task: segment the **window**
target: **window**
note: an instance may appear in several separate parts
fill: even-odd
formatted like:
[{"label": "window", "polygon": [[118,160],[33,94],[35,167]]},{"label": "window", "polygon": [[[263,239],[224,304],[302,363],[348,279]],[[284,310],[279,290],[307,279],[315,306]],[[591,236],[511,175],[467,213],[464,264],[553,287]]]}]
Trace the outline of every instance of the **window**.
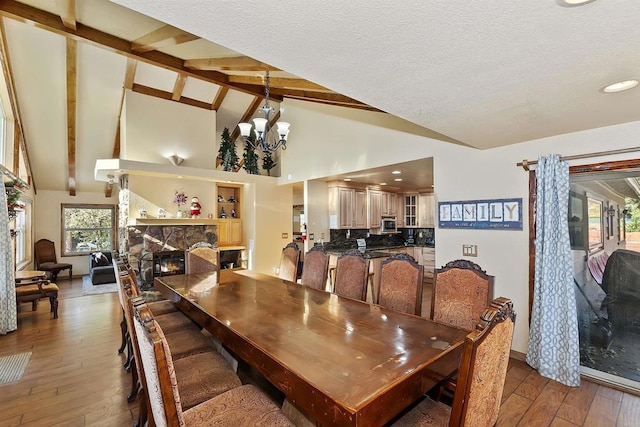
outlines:
[{"label": "window", "polygon": [[603,202],[592,198],[588,198],[588,230],[589,248],[590,252],[594,252],[603,248],[604,248],[604,237],[603,233],[604,229],[603,224]]},{"label": "window", "polygon": [[94,205],[62,204],[62,256],[69,256],[86,254],[93,251],[112,250],[114,246],[115,226],[115,209],[113,205]]},{"label": "window", "polygon": [[30,260],[30,228],[28,227],[29,223],[26,218],[30,217],[31,205],[30,203],[25,203],[25,208],[21,210],[16,210],[15,225],[15,233],[16,265],[19,266]]}]

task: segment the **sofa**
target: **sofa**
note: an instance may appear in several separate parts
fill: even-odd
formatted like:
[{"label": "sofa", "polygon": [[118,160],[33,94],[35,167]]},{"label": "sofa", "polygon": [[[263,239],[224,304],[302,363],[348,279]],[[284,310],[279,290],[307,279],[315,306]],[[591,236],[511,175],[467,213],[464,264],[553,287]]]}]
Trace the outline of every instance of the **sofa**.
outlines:
[{"label": "sofa", "polygon": [[89,273],[90,279],[93,285],[96,285],[116,282],[115,271],[112,262],[112,255],[110,251],[106,251],[102,252],[94,252],[89,255]]}]

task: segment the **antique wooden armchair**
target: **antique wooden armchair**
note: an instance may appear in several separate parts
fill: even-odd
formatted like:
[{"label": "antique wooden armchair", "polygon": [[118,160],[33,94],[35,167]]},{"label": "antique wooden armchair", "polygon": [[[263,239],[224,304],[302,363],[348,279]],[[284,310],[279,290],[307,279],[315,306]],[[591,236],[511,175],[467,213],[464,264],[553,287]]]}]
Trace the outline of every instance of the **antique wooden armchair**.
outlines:
[{"label": "antique wooden armchair", "polygon": [[465,339],[464,347],[459,369],[460,373],[452,408],[427,397],[406,413],[392,425],[397,427],[408,426],[464,426],[487,427],[493,426],[497,423],[508,365],[516,315],[511,300],[501,297],[494,300],[484,312],[475,330],[469,333]]},{"label": "antique wooden armchair", "polygon": [[300,251],[296,243],[293,242],[286,245],[282,252],[278,276],[280,278],[292,282],[297,282],[298,266],[300,258]]},{"label": "antique wooden armchair", "polygon": [[431,319],[437,322],[459,327],[470,331],[474,329],[482,314],[493,298],[494,277],[489,275],[476,264],[470,261],[461,259],[449,262],[444,267],[435,270],[431,309]]},{"label": "antique wooden armchair", "polygon": [[410,314],[421,315],[423,284],[423,267],[416,262],[413,257],[404,253],[398,253],[383,261],[381,265],[381,274],[379,294],[377,299],[378,305],[398,311]]},{"label": "antique wooden armchair", "polygon": [[329,256],[322,245],[317,246],[313,246],[305,255],[300,283],[305,286],[320,290],[326,290],[326,285],[328,273]]},{"label": "antique wooden armchair", "polygon": [[59,263],[57,260],[54,242],[47,239],[40,239],[34,244],[35,266],[36,270],[47,272],[54,283],[57,279],[57,275],[61,271],[69,269],[69,278],[71,281],[73,265],[69,263]]},{"label": "antique wooden armchair", "polygon": [[334,292],[338,295],[363,301],[366,301],[367,284],[369,277],[369,262],[359,250],[351,250],[346,252],[337,259],[336,266],[336,277],[334,285]]},{"label": "antique wooden armchair", "polygon": [[[222,425],[250,425],[293,426],[290,422],[269,398],[252,385],[239,385],[189,408],[185,407],[182,387],[178,376],[179,368],[169,344],[164,334],[143,303],[134,306],[134,326],[142,367],[141,376],[145,393],[145,404],[150,411],[155,425],[178,426]],[[205,388],[206,383],[200,385]]]},{"label": "antique wooden armchair", "polygon": [[54,320],[58,318],[58,298],[59,288],[55,283],[51,283],[44,275],[41,277],[35,277],[23,280],[16,280],[16,299],[17,305],[27,302],[31,302],[33,311],[37,310],[37,302],[41,299],[49,299],[50,305],[50,311],[53,315]]},{"label": "antique wooden armchair", "polygon": [[[220,257],[220,254],[218,249],[207,247],[200,247],[192,249],[186,251],[185,268],[187,274],[196,273],[214,272],[219,273]],[[218,273],[217,280],[219,283],[219,275]]]}]

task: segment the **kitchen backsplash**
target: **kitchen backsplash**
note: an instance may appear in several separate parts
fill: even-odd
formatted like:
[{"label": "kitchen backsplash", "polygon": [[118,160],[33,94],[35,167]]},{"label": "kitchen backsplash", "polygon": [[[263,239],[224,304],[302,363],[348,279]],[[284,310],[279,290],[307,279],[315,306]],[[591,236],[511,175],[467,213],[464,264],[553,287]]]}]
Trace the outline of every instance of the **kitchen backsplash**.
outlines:
[{"label": "kitchen backsplash", "polygon": [[[357,248],[357,243],[356,239],[361,238],[366,239],[366,243],[367,247],[401,246],[406,243],[421,246],[434,246],[435,242],[435,232],[433,228],[420,228],[416,229],[398,229],[398,234],[371,235],[367,238],[368,229],[353,229],[349,230],[339,229],[330,229],[330,241],[327,246],[334,249]],[[413,243],[410,242],[411,235],[413,235]]]}]

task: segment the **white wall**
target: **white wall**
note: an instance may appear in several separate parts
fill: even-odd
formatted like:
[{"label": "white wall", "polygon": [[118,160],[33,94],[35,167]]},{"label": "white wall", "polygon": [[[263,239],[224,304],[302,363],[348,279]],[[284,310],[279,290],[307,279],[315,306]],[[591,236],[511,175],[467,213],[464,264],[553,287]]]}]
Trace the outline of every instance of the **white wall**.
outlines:
[{"label": "white wall", "polygon": [[[528,243],[528,174],[515,164],[523,159],[534,160],[540,155],[555,153],[570,155],[637,146],[640,122],[626,124],[559,136],[483,151],[447,143],[421,135],[411,128],[409,132],[402,132],[402,120],[381,114],[286,100],[287,118],[296,126],[296,134],[284,154],[282,182],[293,182],[421,158],[434,157],[434,185],[438,201],[470,200],[500,198],[523,198],[523,230],[517,231],[436,229],[436,265],[440,266],[451,260],[462,258],[462,244],[474,244],[478,246],[478,258],[470,258],[495,277],[495,295],[512,298],[518,315],[512,349],[526,353],[528,334]],[[640,153],[572,161],[572,165],[640,157]]]},{"label": "white wall", "polygon": [[125,107],[121,121],[121,159],[133,160],[163,164],[169,164],[167,157],[176,153],[185,159],[183,165],[198,168],[215,169],[215,161],[219,144],[216,132],[216,112],[144,95],[126,90]]},{"label": "white wall", "polygon": [[[43,238],[50,240],[54,242],[57,257],[59,262],[70,263],[73,265],[73,273],[74,277],[88,274],[89,270],[89,262],[88,255],[67,257],[62,257],[62,231],[61,204],[104,204],[117,205],[117,189],[115,187],[112,198],[107,198],[101,193],[78,192],[75,197],[69,196],[68,192],[64,191],[59,191],[39,190],[35,196],[34,207],[34,222],[35,226],[34,235],[34,242]],[[58,276],[62,278],[66,276],[62,274]]]},{"label": "white wall", "polygon": [[[315,241],[322,240],[326,242],[330,241],[329,226],[328,197],[328,186],[326,182],[318,181],[306,181],[304,185],[305,189],[304,196],[305,220],[307,224],[307,239],[305,242],[305,251],[307,251],[314,245]],[[311,240],[311,234],[313,234],[314,240]]]}]

